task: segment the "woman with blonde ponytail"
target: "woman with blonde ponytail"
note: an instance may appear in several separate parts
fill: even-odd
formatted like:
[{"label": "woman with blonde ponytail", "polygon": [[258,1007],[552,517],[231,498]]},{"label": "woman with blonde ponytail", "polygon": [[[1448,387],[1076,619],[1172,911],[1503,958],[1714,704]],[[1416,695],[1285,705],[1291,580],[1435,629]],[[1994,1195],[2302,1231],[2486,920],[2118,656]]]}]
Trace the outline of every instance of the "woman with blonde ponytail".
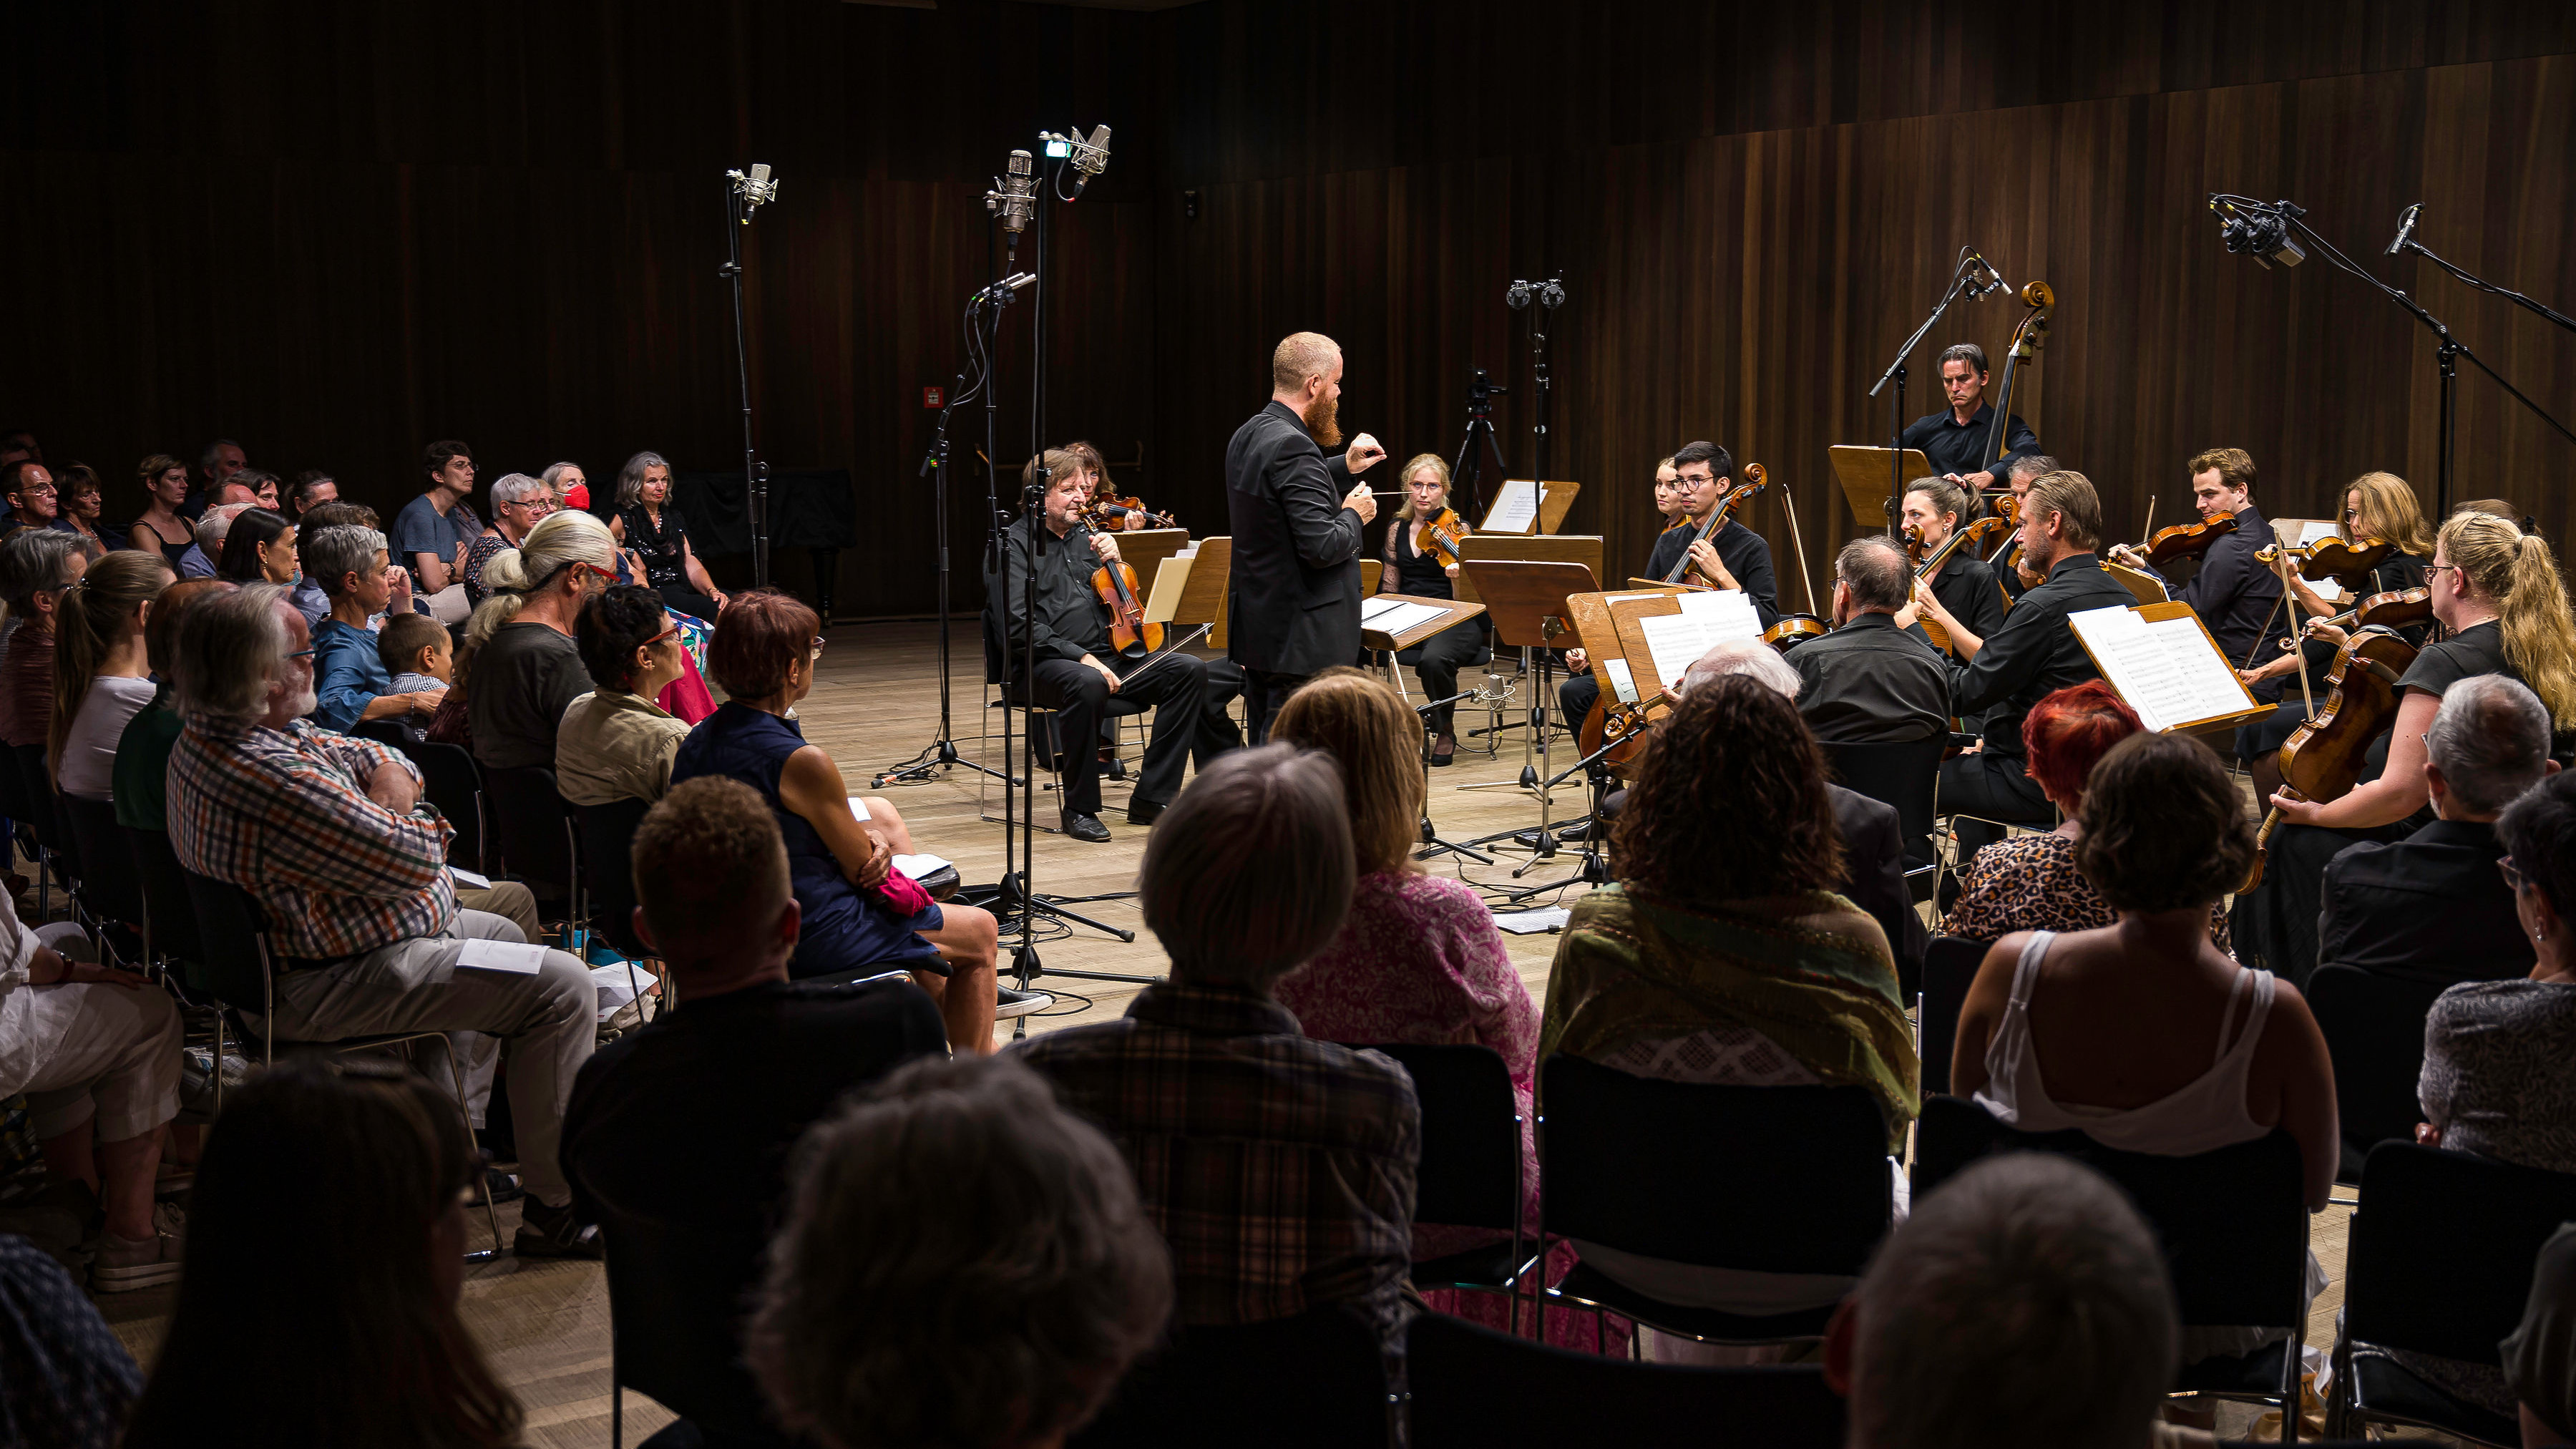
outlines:
[{"label": "woman with blonde ponytail", "polygon": [[111,800],[115,755],[126,724],[154,698],[143,633],[153,600],[174,580],[173,571],[161,555],[120,549],[91,566],[81,581],[63,594],[57,613],[52,718],[47,737],[47,766],[58,788],[66,795],[95,800]]},{"label": "woman with blonde ponytail", "polygon": [[550,514],[528,531],[519,548],[501,550],[483,565],[483,579],[491,594],[475,609],[466,627],[465,649],[471,656],[466,705],[473,752],[486,769],[552,767],[561,718],[572,702],[593,687],[580,657],[573,630],[583,602],[616,577],[618,545],[607,527],[588,512],[568,511]]}]

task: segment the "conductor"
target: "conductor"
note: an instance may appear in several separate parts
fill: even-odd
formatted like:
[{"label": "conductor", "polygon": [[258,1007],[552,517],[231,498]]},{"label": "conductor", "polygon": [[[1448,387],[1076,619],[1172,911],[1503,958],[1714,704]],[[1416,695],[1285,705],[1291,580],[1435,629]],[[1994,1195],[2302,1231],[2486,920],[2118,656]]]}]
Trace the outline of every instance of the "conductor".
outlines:
[{"label": "conductor", "polygon": [[1268,405],[1239,428],[1228,446],[1226,469],[1233,548],[1227,609],[1230,658],[1244,670],[1248,733],[1253,744],[1264,742],[1271,718],[1299,684],[1326,667],[1349,663],[1360,652],[1361,532],[1377,511],[1369,488],[1351,480],[1387,455],[1376,440],[1363,432],[1329,463],[1322,450],[1342,443],[1336,415],[1344,362],[1337,344],[1320,334],[1300,332],[1281,341],[1273,355],[1274,394]]}]

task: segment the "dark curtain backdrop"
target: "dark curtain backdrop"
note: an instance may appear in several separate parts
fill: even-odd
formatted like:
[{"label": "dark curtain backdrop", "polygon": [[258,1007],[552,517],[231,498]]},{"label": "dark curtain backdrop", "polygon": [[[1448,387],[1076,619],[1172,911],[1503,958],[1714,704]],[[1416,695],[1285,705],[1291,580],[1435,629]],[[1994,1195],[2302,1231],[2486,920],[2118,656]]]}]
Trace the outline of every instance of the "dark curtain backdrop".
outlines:
[{"label": "dark curtain backdrop", "polygon": [[[1805,602],[1786,506],[1816,568],[1852,529],[1824,450],[1885,434],[1865,387],[1939,293],[1961,242],[2059,293],[2054,330],[2020,403],[2048,446],[2101,484],[2115,535],[2182,516],[2188,453],[2230,443],[2257,456],[2267,510],[2319,516],[2352,473],[2388,467],[2433,490],[2435,345],[2404,313],[2318,259],[2272,272],[2221,251],[2202,199],[2212,189],[2298,199],[2324,233],[2425,303],[2539,401],[2576,415],[2576,338],[2380,249],[2405,203],[2424,201],[2423,240],[2459,263],[2576,311],[2576,11],[2507,3],[1945,7],[1838,0],[1802,6],[1204,3],[1152,14],[946,0],[934,11],[804,0],[533,0],[418,6],[139,3],[14,8],[0,33],[17,66],[0,94],[0,273],[13,281],[0,414],[109,476],[111,522],[135,512],[134,461],[229,434],[276,472],[322,465],[383,510],[409,495],[422,442],[464,436],[489,477],[570,457],[603,482],[639,447],[697,471],[738,467],[740,426],[724,259],[722,171],[765,159],[785,185],[746,236],[756,432],[774,468],[847,468],[868,546],[842,559],[843,613],[926,613],[935,558],[920,389],[954,382],[963,299],[993,265],[980,197],[1009,148],[1075,122],[1116,126],[1112,169],[1075,207],[1054,210],[1048,431],[1145,464],[1119,481],[1203,531],[1221,531],[1224,441],[1265,396],[1268,348],[1291,329],[1325,330],[1346,346],[1345,429],[1374,432],[1396,457],[1457,451],[1471,368],[1512,385],[1495,412],[1512,473],[1531,471],[1526,320],[1501,303],[1508,281],[1562,270],[1572,301],[1551,320],[1557,474],[1587,485],[1569,527],[1607,534],[1614,574],[1642,564],[1654,526],[1645,484],[1652,461],[1695,436],[1722,440],[1781,484],[1746,520],[1773,538],[1787,599]],[[2471,370],[2460,384],[2459,496],[2508,495],[2563,537],[2575,452]],[[983,505],[981,412],[959,417],[952,517],[958,602],[972,606]],[[999,457],[1028,456],[1031,308],[1005,323]],[[1999,296],[1963,309],[1937,338],[2003,346],[2020,309]],[[1927,348],[1914,369],[1911,412],[1935,406]]]}]

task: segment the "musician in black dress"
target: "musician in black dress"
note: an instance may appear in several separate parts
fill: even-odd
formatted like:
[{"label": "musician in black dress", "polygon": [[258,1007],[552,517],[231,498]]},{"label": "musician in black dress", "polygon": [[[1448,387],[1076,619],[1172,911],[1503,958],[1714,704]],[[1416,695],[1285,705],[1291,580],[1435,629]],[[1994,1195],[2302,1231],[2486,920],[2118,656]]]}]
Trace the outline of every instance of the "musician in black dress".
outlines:
[{"label": "musician in black dress", "polygon": [[[1408,497],[1386,531],[1379,592],[1425,598],[1454,599],[1457,569],[1417,546],[1425,527],[1447,508],[1451,479],[1449,466],[1435,454],[1423,453],[1410,460],[1401,475]],[[1397,662],[1414,668],[1427,701],[1444,700],[1458,692],[1458,673],[1485,648],[1482,616],[1455,624],[1397,654]],[[1456,742],[1453,730],[1454,704],[1438,704],[1429,712],[1428,728],[1436,732],[1430,763],[1437,767],[1453,764]]]},{"label": "musician in black dress", "polygon": [[694,553],[683,524],[671,501],[672,483],[669,464],[657,453],[641,452],[630,458],[621,470],[616,495],[617,514],[608,521],[621,546],[641,556],[648,584],[660,593],[667,608],[713,623],[727,601]]},{"label": "musician in black dress", "polygon": [[1326,667],[1349,664],[1360,652],[1361,532],[1377,511],[1370,489],[1352,479],[1385,457],[1384,449],[1363,432],[1329,463],[1323,450],[1343,441],[1336,417],[1344,364],[1338,344],[1318,333],[1296,333],[1273,351],[1273,399],[1234,433],[1227,450],[1226,471],[1232,548],[1227,616],[1229,658],[1244,670],[1247,725],[1252,743],[1265,740],[1269,721],[1295,687]]},{"label": "musician in black dress", "polygon": [[1946,347],[1939,356],[1940,380],[1949,406],[1943,411],[1917,420],[1902,433],[1899,446],[1922,451],[1937,473],[1976,495],[1998,486],[1998,466],[2009,458],[2041,452],[2037,436],[2018,415],[2007,417],[1999,455],[1992,447],[1994,408],[1982,399],[1988,376],[1987,356],[1976,344],[1962,343]]},{"label": "musician in black dress", "polygon": [[[1992,568],[1967,545],[1949,554],[1934,572],[1920,581],[1952,615],[1967,623],[1981,639],[2000,629],[2006,602]],[[1922,478],[1908,483],[1901,505],[1900,532],[1918,535],[1927,560],[1949,542],[1961,525],[1970,502],[1963,488],[1945,478]],[[1931,642],[1920,622],[1921,609],[1911,605],[1897,614],[1898,623],[1927,643]]]}]

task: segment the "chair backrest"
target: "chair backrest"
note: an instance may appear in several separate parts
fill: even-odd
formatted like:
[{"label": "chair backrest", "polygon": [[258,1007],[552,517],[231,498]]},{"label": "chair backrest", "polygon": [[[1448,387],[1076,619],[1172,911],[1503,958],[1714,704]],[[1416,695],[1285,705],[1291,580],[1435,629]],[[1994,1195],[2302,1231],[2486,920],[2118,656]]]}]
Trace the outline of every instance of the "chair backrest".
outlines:
[{"label": "chair backrest", "polygon": [[359,720],[347,733],[371,740],[401,750],[413,742],[413,733],[403,722],[393,719]]},{"label": "chair backrest", "polygon": [[1886,804],[1897,810],[1909,865],[1930,864],[1934,857],[1930,838],[1935,824],[1935,790],[1940,762],[1948,743],[1946,734],[1925,741],[1860,743],[1820,742],[1836,780],[1850,790]]},{"label": "chair backrest", "polygon": [[155,953],[187,962],[186,980],[196,989],[212,989],[205,971],[201,929],[184,872],[167,832],[118,827],[135,864]]},{"label": "chair backrest", "polygon": [[2383,975],[2340,965],[2321,965],[2305,987],[2309,1006],[2331,1051],[2341,1135],[2350,1155],[2365,1158],[2381,1140],[2413,1141],[2413,1126],[2424,1118],[2417,1098],[2426,1023],[2434,999],[2445,989],[2444,984]]},{"label": "chair backrest", "polygon": [[482,873],[488,873],[484,820],[484,788],[479,768],[469,751],[458,745],[425,741],[398,745],[421,773],[424,793],[454,827],[448,862]]},{"label": "chair backrest", "polygon": [[265,1013],[267,1006],[267,970],[264,916],[256,902],[241,887],[182,869],[190,904],[197,918],[200,937],[200,963],[206,968],[208,988],[218,999],[239,1009]]},{"label": "chair backrest", "polygon": [[1415,1317],[1408,1336],[1409,1421],[1412,1449],[1559,1449],[1568,1444],[1761,1446],[1765,1449],[1840,1449],[1845,1435],[1845,1401],[1825,1383],[1821,1365],[1698,1367],[1645,1363],[1548,1347],[1434,1312]]},{"label": "chair backrest", "polygon": [[1417,1172],[1415,1222],[1512,1230],[1518,1226],[1523,1192],[1517,1103],[1506,1064],[1494,1049],[1479,1045],[1376,1044],[1358,1047],[1384,1053],[1406,1068],[1412,1078],[1421,1114],[1421,1154]]},{"label": "chair backrest", "polygon": [[25,793],[26,818],[41,843],[49,850],[69,851],[56,802],[57,797],[45,759],[45,748],[40,744],[9,746],[15,773]]},{"label": "chair backrest", "polygon": [[1232,1449],[1309,1449],[1313,1446],[1383,1446],[1392,1438],[1384,1355],[1375,1331],[1340,1306],[1324,1306],[1290,1318],[1244,1325],[1179,1327],[1166,1347],[1135,1365],[1097,1418],[1066,1441],[1076,1449],[1198,1449],[1217,1443]]},{"label": "chair backrest", "polygon": [[742,1363],[740,1303],[749,1284],[729,1255],[707,1252],[704,1237],[692,1227],[611,1211],[603,1211],[602,1229],[616,1379],[620,1385],[637,1389],[703,1428],[719,1432],[727,1445],[786,1445],[791,1442],[768,1426],[765,1402]]},{"label": "chair backrest", "polygon": [[1540,1148],[1544,1231],[1683,1263],[1769,1272],[1856,1275],[1891,1222],[1886,1123],[1872,1095],[1860,1087],[1755,1087],[1677,1083],[1638,1077],[1560,1053],[1541,1065]]},{"label": "chair backrest", "polygon": [[2345,1326],[2354,1340],[2490,1365],[2500,1364],[2498,1341],[2514,1331],[2523,1316],[2537,1254],[2550,1235],[2576,1215],[2576,1177],[2405,1142],[2385,1142],[2371,1150],[2358,1206],[2351,1220],[2345,1283]]},{"label": "chair backrest", "polygon": [[91,911],[108,919],[138,926],[144,921],[144,903],[139,873],[130,851],[120,833],[113,802],[62,795],[58,803],[83,869],[82,880],[85,896]]},{"label": "chair backrest", "polygon": [[575,877],[571,840],[566,830],[571,810],[559,794],[555,773],[550,767],[536,766],[485,771],[486,797],[502,863],[511,877],[525,883],[540,902],[569,901]]},{"label": "chair backrest", "polygon": [[7,762],[7,768],[0,768],[0,815],[32,829],[36,823],[33,818],[34,798],[29,793],[26,779],[17,767],[13,754]]},{"label": "chair backrest", "polygon": [[1970,1099],[1940,1095],[1926,1098],[1917,1126],[1913,1197],[1918,1204],[1959,1171],[1987,1156],[2020,1151],[2048,1152],[2081,1160],[2118,1184],[2158,1233],[2184,1325],[2294,1326],[2305,1321],[2304,1280],[2309,1224],[2301,1159],[2296,1141],[2285,1130],[2190,1157],[2159,1156],[2106,1147],[2077,1129],[2036,1134],[2010,1128]]},{"label": "chair backrest", "polygon": [[593,928],[629,959],[656,954],[637,936],[631,923],[637,902],[631,867],[632,838],[652,802],[631,798],[599,806],[573,806],[581,843],[580,864]]},{"label": "chair backrest", "polygon": [[1927,944],[1922,972],[1922,999],[1919,1017],[1922,1091],[1927,1094],[1948,1092],[1958,1025],[1965,997],[1992,942],[1961,937],[1933,936]]}]

